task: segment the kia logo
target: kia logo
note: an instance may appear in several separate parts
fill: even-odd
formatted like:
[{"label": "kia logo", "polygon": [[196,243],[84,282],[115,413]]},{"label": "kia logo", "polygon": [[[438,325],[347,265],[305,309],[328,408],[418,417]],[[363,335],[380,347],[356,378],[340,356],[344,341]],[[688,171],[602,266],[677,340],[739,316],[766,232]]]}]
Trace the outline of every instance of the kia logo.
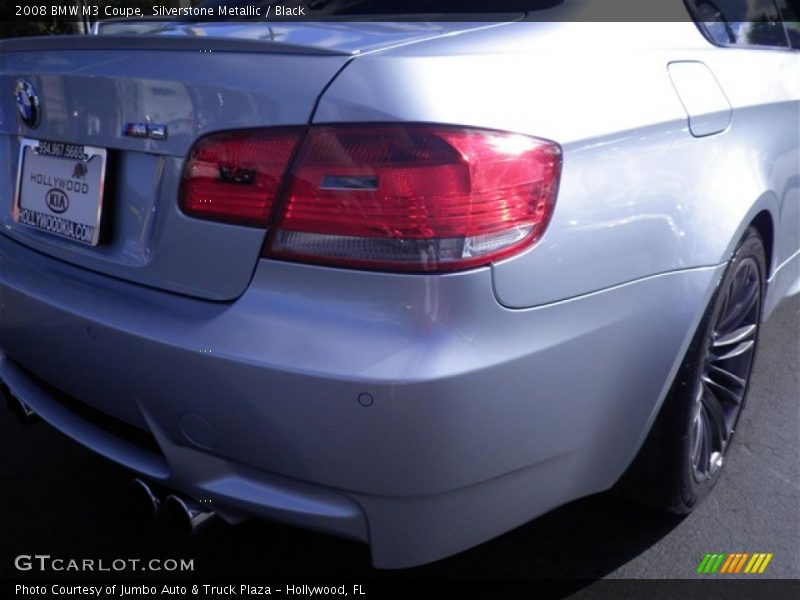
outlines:
[{"label": "kia logo", "polygon": [[45,200],[48,207],[53,213],[61,214],[67,211],[69,207],[69,199],[66,193],[59,189],[53,188],[47,192]]}]

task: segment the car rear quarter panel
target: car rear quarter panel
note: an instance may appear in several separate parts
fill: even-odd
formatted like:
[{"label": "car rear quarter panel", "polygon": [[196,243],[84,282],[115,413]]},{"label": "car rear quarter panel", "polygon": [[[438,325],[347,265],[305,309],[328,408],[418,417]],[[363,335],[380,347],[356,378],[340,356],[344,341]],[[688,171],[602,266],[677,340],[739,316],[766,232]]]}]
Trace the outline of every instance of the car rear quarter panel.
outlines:
[{"label": "car rear quarter panel", "polygon": [[[703,38],[693,23],[603,23],[519,23],[447,43],[443,40],[359,58],[350,63],[321,98],[314,122],[359,121],[446,122],[520,132],[557,141],[563,148],[563,170],[556,209],[545,236],[529,251],[492,267],[497,298],[506,307],[521,308],[562,300],[659,273],[721,264],[726,260],[747,224],[761,211],[768,211],[777,231],[772,270],[797,252],[800,243],[797,232],[800,69],[797,52],[714,48]],[[691,134],[687,113],[669,77],[668,64],[677,61],[701,61],[709,67],[733,106],[731,126],[717,134],[698,138]]]}]

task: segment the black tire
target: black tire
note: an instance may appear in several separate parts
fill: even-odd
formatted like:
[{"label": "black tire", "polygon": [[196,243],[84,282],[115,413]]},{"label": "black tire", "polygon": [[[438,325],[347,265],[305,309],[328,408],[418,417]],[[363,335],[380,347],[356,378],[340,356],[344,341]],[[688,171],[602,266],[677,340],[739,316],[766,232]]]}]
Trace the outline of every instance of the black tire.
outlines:
[{"label": "black tire", "polygon": [[685,514],[693,510],[709,493],[719,479],[747,394],[759,336],[766,277],[766,258],[763,242],[757,230],[751,227],[744,234],[724,272],[651,431],[635,460],[616,486],[616,490],[627,499],[675,514]]}]

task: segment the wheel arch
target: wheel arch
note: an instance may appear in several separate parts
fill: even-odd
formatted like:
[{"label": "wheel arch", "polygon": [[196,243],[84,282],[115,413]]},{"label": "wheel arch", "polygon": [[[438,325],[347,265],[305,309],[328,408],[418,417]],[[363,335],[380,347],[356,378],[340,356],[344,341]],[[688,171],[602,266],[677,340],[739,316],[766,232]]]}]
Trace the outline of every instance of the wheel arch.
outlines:
[{"label": "wheel arch", "polygon": [[775,231],[774,222],[772,216],[768,210],[761,210],[752,220],[748,225],[755,228],[759,233],[763,242],[765,251],[767,268],[766,279],[769,280],[775,270],[774,257]]},{"label": "wheel arch", "polygon": [[618,487],[637,459],[659,416],[665,407],[668,394],[688,353],[692,350],[691,346],[703,321],[703,317],[715,299],[717,290],[725,275],[726,267],[746,233],[751,227],[756,229],[761,237],[765,250],[767,270],[764,281],[768,281],[775,268],[774,261],[775,226],[774,213],[777,209],[777,198],[772,192],[764,192],[753,204],[731,237],[720,262],[716,266],[717,271],[710,282],[706,297],[698,309],[694,324],[689,330],[682,350],[676,357],[663,391],[657,402],[654,403],[652,412],[647,424],[641,433],[640,440],[626,467],[616,484]]}]

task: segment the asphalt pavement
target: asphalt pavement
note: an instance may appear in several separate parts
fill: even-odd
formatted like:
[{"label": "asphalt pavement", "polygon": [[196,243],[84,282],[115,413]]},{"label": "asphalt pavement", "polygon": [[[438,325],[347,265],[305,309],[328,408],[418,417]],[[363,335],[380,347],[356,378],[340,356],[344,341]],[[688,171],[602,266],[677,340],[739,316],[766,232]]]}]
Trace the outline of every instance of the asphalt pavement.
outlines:
[{"label": "asphalt pavement", "polygon": [[235,527],[218,524],[194,539],[183,537],[161,519],[146,523],[135,515],[129,493],[130,473],[83,448],[46,425],[21,426],[3,409],[0,417],[0,578],[44,575],[16,571],[12,562],[16,555],[40,553],[66,557],[194,558],[194,577],[249,577],[254,576],[370,579],[390,577],[461,578],[561,578],[574,580],[581,597],[589,597],[599,578],[695,578],[698,562],[709,552],[769,552],[775,554],[767,570],[770,578],[800,578],[800,296],[784,302],[765,326],[748,401],[725,471],[713,494],[688,518],[663,517],[605,493],[576,501],[477,548],[427,566],[391,573],[372,570],[366,546],[263,521],[250,521]]}]

